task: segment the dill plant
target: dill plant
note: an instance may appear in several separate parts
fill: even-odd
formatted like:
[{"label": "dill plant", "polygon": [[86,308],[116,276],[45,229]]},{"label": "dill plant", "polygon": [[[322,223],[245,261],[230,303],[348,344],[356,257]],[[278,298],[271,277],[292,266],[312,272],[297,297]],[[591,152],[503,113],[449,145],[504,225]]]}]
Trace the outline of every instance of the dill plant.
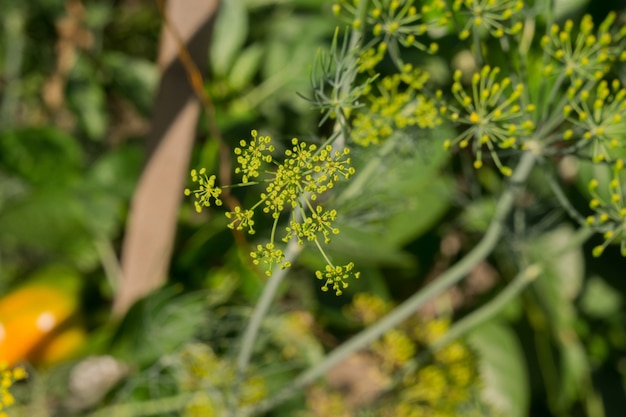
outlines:
[{"label": "dill plant", "polygon": [[[519,277],[490,304],[461,323],[446,325],[437,337],[422,339],[422,345],[402,327],[426,303],[456,283],[495,250],[505,230],[505,221],[514,207],[516,194],[537,166],[549,175],[551,165],[564,155],[611,171],[611,180],[592,179],[588,186],[590,215],[584,217],[575,210],[556,181],[549,181],[556,198],[581,226],[602,233],[605,242],[592,251],[598,257],[612,242],[621,242],[622,254],[626,256],[626,209],[624,205],[623,153],[626,131],[626,90],[613,70],[625,60],[626,28],[615,25],[615,12],[598,24],[586,15],[578,24],[571,20],[555,24],[549,2],[540,13],[547,23],[545,34],[535,33],[538,9],[521,0],[424,0],[339,0],[331,7],[334,14],[349,28],[343,40],[337,31],[329,53],[320,53],[312,78],[313,96],[307,99],[321,112],[321,122],[334,121],[333,134],[314,143],[292,138],[282,155],[278,155],[272,138],[254,131],[233,150],[241,182],[227,187],[255,187],[259,189],[257,203],[225,212],[230,228],[256,235],[257,216],[265,215],[273,220],[266,243],[257,245],[249,255],[269,279],[244,335],[232,380],[241,383],[246,377],[254,343],[280,281],[299,254],[299,247],[309,243],[319,251],[327,265],[314,273],[323,288],[341,295],[352,279],[359,278],[358,266],[352,262],[337,266],[325,248],[341,230],[334,224],[339,214],[330,197],[340,182],[358,181],[359,171],[352,166],[351,147],[385,147],[398,132],[410,132],[417,144],[422,132],[444,125],[455,127],[455,136],[441,138],[440,147],[472,156],[474,169],[495,169],[509,182],[499,197],[492,220],[482,240],[461,260],[432,283],[397,306],[381,306],[381,300],[357,298],[354,302],[369,306],[360,310],[364,329],[299,376],[288,387],[238,411],[242,415],[258,415],[287,400],[351,354],[368,347],[379,355],[383,366],[390,375],[408,367],[415,371],[394,384],[400,387],[400,401],[382,415],[409,416],[415,415],[415,404],[430,404],[418,415],[428,415],[451,386],[476,383],[478,379],[464,346],[442,335],[460,336],[503,306],[540,275],[541,267],[520,265]],[[438,54],[439,46],[429,35],[456,37],[471,52],[473,71],[454,70],[448,89],[437,86],[426,68],[420,68],[419,54]],[[216,187],[216,178],[202,169],[190,172],[196,188],[184,191],[195,198],[196,209],[222,204],[220,196],[225,187]],[[468,358],[469,362],[458,368],[453,379],[447,380],[436,368],[411,361],[417,348],[428,347],[437,355]],[[428,399],[420,381],[434,381],[440,395]],[[336,416],[341,401],[327,397]],[[454,415],[462,399],[441,415]]]}]

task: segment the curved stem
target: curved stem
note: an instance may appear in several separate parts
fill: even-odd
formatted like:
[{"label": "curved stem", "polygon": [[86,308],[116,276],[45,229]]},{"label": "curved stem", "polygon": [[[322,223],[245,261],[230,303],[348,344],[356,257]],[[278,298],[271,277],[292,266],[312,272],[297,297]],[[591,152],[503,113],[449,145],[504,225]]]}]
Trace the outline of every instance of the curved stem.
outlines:
[{"label": "curved stem", "polygon": [[267,411],[292,397],[302,389],[324,374],[334,366],[348,357],[355,352],[366,347],[390,329],[396,326],[413,314],[427,302],[464,278],[473,268],[493,251],[499,240],[504,228],[504,221],[512,209],[517,188],[525,183],[536,162],[536,156],[529,152],[523,155],[511,178],[510,186],[504,191],[500,198],[492,221],[484,237],[476,247],[455,265],[435,281],[412,296],[386,316],[376,323],[362,331],[333,351],[323,360],[315,366],[302,373],[287,387],[274,396],[262,402],[252,409],[244,410],[241,415],[257,415]]},{"label": "curved stem", "polygon": [[[246,371],[251,359],[253,347],[259,331],[262,322],[268,311],[275,294],[287,271],[277,266],[274,270],[269,280],[264,288],[261,296],[254,309],[251,320],[248,324],[242,339],[240,351],[236,362],[237,374],[236,381],[241,381]],[[285,261],[293,262],[300,252],[302,248],[298,243],[296,237],[290,240],[285,252]],[[349,44],[350,51],[356,48],[363,35],[365,25],[364,22],[359,30],[353,30]],[[358,15],[363,23],[369,6],[369,0],[364,0],[359,3]],[[348,91],[354,80],[350,80],[343,85],[342,91]],[[345,139],[340,133],[337,138],[338,143],[343,144]],[[332,145],[336,147],[337,142]]]},{"label": "curved stem", "polygon": [[[404,367],[401,372],[385,389],[390,390],[401,382],[404,376],[413,372],[426,362],[433,354],[447,346],[452,342],[466,335],[474,329],[495,317],[530,284],[542,274],[544,263],[534,263],[523,269],[495,298],[452,325],[444,335],[435,341]],[[552,255],[549,259],[556,259],[579,247],[594,233],[590,230],[586,228],[579,230],[568,243],[565,247],[561,248]]]},{"label": "curved stem", "polygon": [[[254,309],[253,313],[244,333],[238,357],[236,362],[237,372],[237,380],[240,381],[244,376],[251,359],[253,347],[259,331],[263,319],[266,315],[273,300],[275,294],[280,284],[288,271],[277,265],[266,285],[264,286],[262,294]],[[285,261],[293,262],[301,250],[301,246],[297,243],[297,239],[292,238],[287,246],[285,253]]]},{"label": "curved stem", "polygon": [[[357,14],[356,18],[362,22],[360,29],[353,29],[351,35],[348,46],[347,51],[355,51],[358,47],[359,42],[363,39],[365,31],[365,23],[370,1],[368,0],[361,0],[357,7]],[[341,150],[345,145],[348,133],[346,128],[347,122],[345,115],[341,110],[337,116],[337,121],[334,126],[333,132],[341,132],[333,143],[332,145],[334,150]],[[347,95],[353,86],[356,75],[355,71],[353,78],[345,81],[340,90],[340,96]],[[358,59],[352,55],[350,59]]]},{"label": "curved stem", "polygon": [[452,342],[466,335],[472,330],[496,316],[502,309],[525,289],[541,272],[541,266],[536,264],[528,267],[521,272],[493,299],[472,313],[468,315],[453,325],[442,337],[438,339],[421,352],[417,357],[408,363],[386,388],[386,390],[390,390],[401,382],[405,375],[409,374],[417,370],[421,366],[435,353],[444,348]]}]

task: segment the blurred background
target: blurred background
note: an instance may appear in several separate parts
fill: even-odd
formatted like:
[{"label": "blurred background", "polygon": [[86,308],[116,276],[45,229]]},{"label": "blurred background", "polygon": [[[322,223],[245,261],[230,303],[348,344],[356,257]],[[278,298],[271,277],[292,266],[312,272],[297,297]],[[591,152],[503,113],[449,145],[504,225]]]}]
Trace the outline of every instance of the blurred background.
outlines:
[{"label": "blurred background", "polygon": [[[205,21],[159,8],[159,2],[147,0],[50,0],[24,1],[0,0],[0,323],[0,362],[25,364],[31,377],[18,385],[16,415],[78,415],[105,403],[156,398],[173,392],[162,372],[163,357],[193,343],[207,343],[217,352],[231,352],[265,281],[246,256],[258,239],[232,234],[222,207],[196,213],[191,201],[182,199],[190,168],[204,167],[217,175],[228,162],[224,155],[255,129],[285,143],[293,137],[306,140],[330,133],[331,128],[302,96],[311,95],[310,74],[318,49],[328,50],[336,25],[329,2],[314,0],[227,0],[218,9],[203,1]],[[626,260],[612,247],[599,259],[591,257],[591,248],[602,240],[593,238],[564,258],[546,259],[546,254],[568,244],[574,236],[574,225],[552,200],[540,177],[530,181],[541,192],[528,203],[529,240],[523,252],[528,259],[549,262],[544,276],[498,318],[497,331],[485,331],[475,349],[487,361],[505,355],[489,368],[509,382],[501,393],[512,401],[521,416],[621,416],[626,408]],[[399,302],[437,276],[478,241],[485,229],[502,181],[494,170],[466,173],[471,161],[445,154],[438,145],[427,142],[416,150],[407,149],[384,161],[394,167],[367,185],[368,193],[357,200],[342,202],[341,231],[331,250],[333,258],[355,261],[364,276],[341,297],[321,292],[313,273],[321,261],[314,251],[304,250],[281,293],[276,310],[299,314],[314,337],[306,347],[315,358],[354,333],[354,325],[341,313],[356,292],[370,292],[389,302]],[[479,266],[463,285],[448,292],[440,303],[433,303],[423,316],[435,315],[443,304],[452,317],[461,317],[491,298],[516,274],[505,247]],[[185,41],[203,79],[199,91],[188,88],[189,67],[168,72],[166,20]],[[436,71],[433,84],[449,85],[452,67],[465,53],[452,34],[443,34],[439,55],[420,60],[419,65]],[[558,0],[555,7],[557,22],[591,13],[598,23],[612,10],[626,12],[624,1]],[[568,196],[584,212],[588,212],[584,196],[589,174],[562,165]],[[185,99],[203,93],[212,103],[197,101],[184,130],[167,131],[188,109],[174,106],[168,88],[188,94]],[[158,197],[137,192],[152,169]],[[355,149],[355,166],[364,166],[376,150]],[[271,335],[289,331],[284,322],[272,322],[266,330]],[[233,197],[244,203],[254,201],[254,195],[239,191]],[[287,381],[294,367],[286,366],[276,383]],[[134,290],[122,278],[122,271],[132,271]],[[161,187],[158,173],[173,181]],[[261,232],[272,224],[258,224]]]}]

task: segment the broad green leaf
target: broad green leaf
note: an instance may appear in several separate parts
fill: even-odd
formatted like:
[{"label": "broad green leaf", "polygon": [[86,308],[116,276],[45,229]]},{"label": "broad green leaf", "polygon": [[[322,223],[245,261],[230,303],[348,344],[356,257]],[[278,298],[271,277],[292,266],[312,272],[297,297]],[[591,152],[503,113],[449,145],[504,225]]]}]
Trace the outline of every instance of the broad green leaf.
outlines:
[{"label": "broad green leaf", "polygon": [[260,63],[264,53],[264,47],[258,43],[250,46],[245,49],[238,55],[228,76],[228,83],[232,90],[238,91],[243,89],[252,81],[254,77],[259,71]]},{"label": "broad green leaf", "polygon": [[204,299],[202,294],[195,293],[179,295],[181,288],[169,287],[157,291],[138,301],[133,305],[122,321],[114,337],[113,344],[110,350],[115,354],[130,361],[139,366],[146,366],[153,363],[160,357],[172,352],[193,338],[202,325],[206,325],[209,319],[204,307]]},{"label": "broad green leaf", "polygon": [[214,74],[218,77],[226,77],[231,68],[236,57],[240,52],[248,36],[248,13],[244,4],[241,0],[221,1],[213,32],[212,42],[210,50],[210,61]]},{"label": "broad green leaf", "polygon": [[590,372],[589,358],[582,344],[573,332],[569,333],[563,333],[560,338],[560,349],[561,357],[558,393],[558,396],[555,401],[557,409],[566,410],[570,409],[571,405],[580,399],[581,394],[589,384]]},{"label": "broad green leaf", "polygon": [[513,332],[506,326],[493,322],[489,322],[473,330],[468,337],[469,343],[478,351],[480,358],[480,366],[481,376],[484,382],[483,399],[492,405],[506,417],[526,417],[528,413],[530,396],[524,355],[518,340]]},{"label": "broad green leaf", "polygon": [[588,382],[590,368],[587,357],[574,329],[577,314],[572,301],[580,294],[584,276],[584,258],[581,245],[573,245],[575,234],[570,226],[562,226],[539,237],[531,242],[528,254],[531,261],[538,262],[543,266],[543,274],[538,277],[533,285],[543,312],[542,316],[548,320],[549,329],[557,347],[559,365],[557,369],[559,385],[551,388],[555,393],[554,398],[550,398],[556,408],[562,411],[568,410],[578,399]]},{"label": "broad green leaf", "polygon": [[[333,237],[327,249],[332,255],[335,262],[343,264],[351,261],[360,266],[368,266],[382,265],[403,268],[411,268],[415,263],[411,255],[382,238],[384,227],[374,228],[358,227],[348,223],[338,223],[337,227],[341,230],[339,234]],[[316,248],[312,247],[300,256],[300,261],[306,261],[308,265],[313,265],[317,268],[323,268],[324,264]]]},{"label": "broad green leaf", "polygon": [[375,262],[405,262],[406,258],[399,249],[429,230],[447,210],[454,186],[450,178],[440,173],[439,168],[447,158],[447,154],[437,142],[427,137],[418,138],[417,150],[407,151],[411,144],[406,140],[415,140],[413,136],[398,135],[381,146],[374,146],[354,152],[353,162],[357,173],[343,188],[338,187],[337,209],[341,216],[336,225],[341,232],[335,237],[330,249],[350,253],[368,263]]},{"label": "broad green leaf", "polygon": [[584,258],[581,245],[572,247],[567,252],[561,253],[572,244],[574,237],[574,230],[568,226],[562,226],[541,236],[529,243],[528,253],[530,260],[540,263],[543,267],[543,273],[533,284],[541,299],[542,306],[547,309],[546,313],[551,322],[551,326],[555,331],[570,330],[575,318],[575,313],[572,303],[574,299],[580,292],[584,276]]},{"label": "broad green leaf", "polygon": [[589,316],[597,318],[608,318],[612,317],[618,313],[622,305],[622,297],[618,291],[607,284],[601,277],[595,275],[588,279],[585,289],[580,300],[582,311]]}]

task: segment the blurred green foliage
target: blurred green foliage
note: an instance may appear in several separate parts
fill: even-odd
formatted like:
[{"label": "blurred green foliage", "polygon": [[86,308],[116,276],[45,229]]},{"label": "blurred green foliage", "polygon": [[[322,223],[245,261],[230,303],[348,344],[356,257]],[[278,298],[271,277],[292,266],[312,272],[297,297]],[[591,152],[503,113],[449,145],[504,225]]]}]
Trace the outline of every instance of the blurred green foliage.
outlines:
[{"label": "blurred green foliage", "polygon": [[[153,1],[85,1],[83,10],[68,9],[62,0],[28,1],[0,1],[0,296],[23,282],[31,273],[52,264],[64,264],[83,277],[83,314],[93,337],[85,353],[111,354],[131,365],[126,379],[101,401],[106,405],[165,397],[180,391],[181,357],[198,342],[225,357],[232,353],[264,283],[228,230],[220,208],[197,216],[190,203],[182,208],[168,287],[137,303],[119,325],[108,324],[108,307],[116,287],[110,268],[120,247],[128,206],[145,157],[141,142],[145,138],[158,76],[155,60],[162,21]],[[392,136],[388,146],[355,149],[352,156],[357,172],[367,173],[335,191],[334,200],[340,213],[338,224],[342,231],[329,252],[340,262],[354,261],[360,265],[363,277],[340,299],[320,292],[311,272],[320,266],[320,257],[312,251],[304,251],[267,322],[255,353],[269,389],[288,383],[296,371],[319,360],[322,352],[352,334],[355,325],[340,311],[357,292],[371,292],[388,301],[402,301],[479,240],[493,214],[495,197],[504,184],[489,166],[476,174],[466,156],[451,156],[422,132],[418,148],[406,145],[414,131]],[[512,416],[620,416],[626,406],[625,262],[613,247],[599,261],[589,255],[592,244],[578,244],[562,257],[560,251],[575,240],[571,223],[545,192],[527,204],[527,236],[516,254],[501,246],[487,262],[494,275],[485,274],[486,286],[460,301],[451,294],[439,301],[438,309],[456,317],[465,316],[513,278],[516,262],[545,264],[543,276],[501,316],[470,334],[469,344],[484,361],[480,365],[488,398]],[[313,0],[226,0],[216,23],[208,65],[210,72],[205,87],[215,102],[219,127],[232,148],[253,129],[284,139],[330,134],[328,122],[319,126],[320,116],[297,93],[310,97],[310,74],[318,49],[327,50],[337,22],[331,18],[330,3]],[[440,53],[419,63],[423,68],[441,68],[433,78],[433,90],[451,83],[450,65],[462,51],[454,34],[444,34]],[[592,11],[599,22],[608,7],[626,12],[618,2],[560,1],[555,18],[559,20]],[[218,171],[218,149],[202,119],[192,165]],[[68,386],[18,390],[18,396],[38,406],[63,402]],[[581,212],[589,213],[584,197],[593,167],[583,164],[565,190]],[[68,375],[68,365],[33,372],[44,381]],[[301,334],[287,326],[298,313],[310,321]],[[57,26],[69,18],[71,34],[62,45]],[[430,135],[448,137],[452,128],[444,125]],[[243,203],[255,198],[238,189],[234,193]],[[271,415],[290,415],[292,403]],[[286,359],[281,353],[295,346],[300,350]],[[537,70],[531,89],[538,87],[541,75]],[[515,239],[515,219],[506,238]],[[64,415],[63,404],[51,415]],[[546,4],[543,0],[531,2],[538,8]],[[542,179],[532,179],[541,190]],[[66,68],[60,58],[72,60]]]}]

